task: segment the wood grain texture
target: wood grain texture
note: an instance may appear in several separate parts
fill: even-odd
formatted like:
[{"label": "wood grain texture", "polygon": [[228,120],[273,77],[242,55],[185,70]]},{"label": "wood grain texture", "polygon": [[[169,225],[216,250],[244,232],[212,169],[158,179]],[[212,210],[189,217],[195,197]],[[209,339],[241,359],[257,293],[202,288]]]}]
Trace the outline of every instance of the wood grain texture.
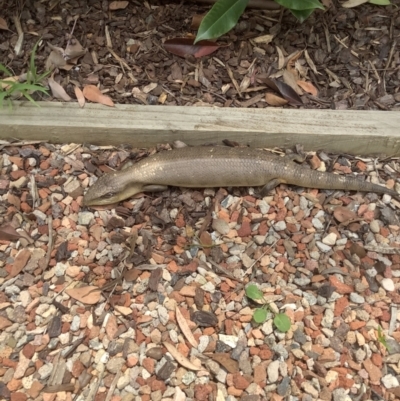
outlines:
[{"label": "wood grain texture", "polygon": [[243,109],[204,107],[118,105],[114,108],[87,103],[83,110],[75,103],[58,103],[44,102],[38,107],[25,102],[15,103],[12,110],[6,107],[0,110],[0,139],[17,138],[21,140],[43,140],[53,143],[88,143],[103,145],[131,144],[136,147],[146,147],[177,140],[183,141],[190,145],[201,145],[207,143],[219,143],[225,138],[255,147],[278,147],[287,148],[301,143],[308,150],[321,150],[358,155],[377,155],[400,156],[400,112],[370,111],[302,110],[269,108],[263,109]]}]

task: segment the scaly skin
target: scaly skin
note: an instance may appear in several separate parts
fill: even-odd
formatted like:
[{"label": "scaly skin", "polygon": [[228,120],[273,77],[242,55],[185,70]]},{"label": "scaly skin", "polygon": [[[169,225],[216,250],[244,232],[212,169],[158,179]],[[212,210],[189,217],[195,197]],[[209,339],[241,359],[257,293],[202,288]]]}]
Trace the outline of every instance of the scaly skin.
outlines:
[{"label": "scaly skin", "polygon": [[115,203],[128,198],[140,192],[162,190],[169,186],[190,187],[194,188],[223,187],[266,186],[263,190],[268,190],[280,183],[290,184],[310,188],[351,190],[367,192],[385,193],[394,196],[398,196],[397,192],[382,186],[370,183],[351,176],[346,176],[312,170],[285,158],[272,155],[260,150],[251,148],[222,147],[189,147],[161,152],[140,161],[130,168],[120,171],[107,174],[99,178],[87,192],[83,201],[85,206],[104,205]]}]

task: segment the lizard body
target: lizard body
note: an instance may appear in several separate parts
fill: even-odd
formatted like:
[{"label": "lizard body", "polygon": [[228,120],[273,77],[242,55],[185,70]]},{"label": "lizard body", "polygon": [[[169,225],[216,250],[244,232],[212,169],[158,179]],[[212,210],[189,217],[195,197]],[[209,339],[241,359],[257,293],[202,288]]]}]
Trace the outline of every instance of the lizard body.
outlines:
[{"label": "lizard body", "polygon": [[313,170],[289,160],[285,157],[276,156],[255,148],[239,147],[234,148],[222,146],[218,147],[186,147],[158,153],[141,160],[128,169],[106,174],[98,179],[89,189],[85,195],[83,201],[85,206],[102,205],[110,204],[124,200],[140,192],[165,190],[168,186],[189,187],[193,188],[263,186],[263,194],[281,183],[311,188],[351,190],[367,192],[385,193],[394,196],[398,196],[397,192],[386,187],[361,180],[353,176],[347,176]]}]

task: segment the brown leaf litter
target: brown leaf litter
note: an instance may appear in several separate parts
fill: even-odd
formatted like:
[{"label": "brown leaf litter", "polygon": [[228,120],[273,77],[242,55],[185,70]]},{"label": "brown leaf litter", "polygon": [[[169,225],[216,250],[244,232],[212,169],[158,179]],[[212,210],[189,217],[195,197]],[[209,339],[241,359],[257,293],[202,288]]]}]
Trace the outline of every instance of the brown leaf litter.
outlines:
[{"label": "brown leaf litter", "polygon": [[[42,38],[36,59],[39,70],[54,69],[54,79],[73,100],[77,99],[75,88],[83,89],[86,85],[94,85],[115,104],[141,104],[186,105],[228,107],[252,107],[263,108],[268,106],[314,108],[397,110],[400,99],[398,92],[400,85],[398,62],[399,11],[395,4],[385,7],[364,4],[355,8],[346,8],[327,0],[325,11],[317,10],[302,24],[298,24],[289,12],[274,9],[266,10],[248,10],[233,30],[208,46],[194,45],[183,45],[179,41],[192,43],[196,30],[191,25],[193,15],[203,15],[209,9],[209,5],[197,5],[191,2],[184,3],[146,2],[139,6],[133,2],[118,1],[106,3],[96,2],[87,9],[75,0],[66,9],[56,2],[42,6],[26,3],[20,11],[16,2],[0,2],[6,12],[0,16],[0,60],[9,60],[6,66],[19,77],[27,70],[26,60],[37,38]],[[286,105],[278,99],[280,90],[268,89],[264,86],[265,79],[273,79],[295,91],[300,99],[293,103],[293,95]],[[177,56],[168,51],[171,40],[177,42],[172,46]],[[61,101],[55,96],[47,100]]]}]

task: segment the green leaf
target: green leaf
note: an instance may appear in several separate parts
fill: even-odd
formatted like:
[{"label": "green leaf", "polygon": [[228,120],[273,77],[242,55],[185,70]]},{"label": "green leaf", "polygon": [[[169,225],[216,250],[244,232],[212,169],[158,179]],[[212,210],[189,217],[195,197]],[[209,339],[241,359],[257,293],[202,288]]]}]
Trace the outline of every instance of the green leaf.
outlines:
[{"label": "green leaf", "polygon": [[15,85],[14,84],[15,90],[26,91],[34,91],[32,92],[39,91],[47,94],[47,90],[43,87],[39,85],[29,84],[21,83],[19,83]]},{"label": "green leaf", "polygon": [[34,104],[35,106],[40,107],[30,95],[28,92],[23,92],[23,96],[27,98],[30,102]]},{"label": "green leaf", "polygon": [[[31,53],[30,60],[29,70],[28,77],[28,81],[33,82],[37,82],[37,69],[35,63],[36,52],[40,39],[35,43],[35,44],[33,49]],[[32,81],[29,80],[33,79],[32,80]]]},{"label": "green leaf", "polygon": [[380,6],[389,5],[391,4],[390,0],[369,0],[369,3],[376,5],[382,5]]},{"label": "green leaf", "polygon": [[253,314],[253,318],[255,322],[260,324],[265,322],[267,317],[267,310],[264,308],[256,308]]},{"label": "green leaf", "polygon": [[320,0],[275,0],[275,2],[286,8],[287,8],[291,10],[306,10],[319,8],[324,10],[324,6],[318,1]]},{"label": "green leaf", "polygon": [[314,10],[315,9],[301,10],[295,10],[291,9],[290,11],[296,18],[300,23],[302,23],[311,15]]},{"label": "green leaf", "polygon": [[0,72],[2,72],[7,75],[10,76],[12,76],[12,74],[4,65],[0,64]]},{"label": "green leaf", "polygon": [[218,0],[213,6],[203,19],[201,23],[194,43],[196,43],[201,40],[213,39],[217,38],[231,30],[236,24],[238,20],[243,13],[247,5],[249,0]]},{"label": "green leaf", "polygon": [[263,297],[263,293],[255,284],[251,284],[246,287],[245,292],[247,297],[254,300],[262,299]]},{"label": "green leaf", "polygon": [[291,326],[291,322],[289,317],[284,313],[280,313],[275,316],[274,321],[275,326],[277,327],[279,331],[283,332],[287,332],[289,330]]},{"label": "green leaf", "polygon": [[377,338],[380,343],[388,350],[389,350],[388,344],[387,343],[386,338],[383,332],[381,326],[378,326],[378,338]]}]

